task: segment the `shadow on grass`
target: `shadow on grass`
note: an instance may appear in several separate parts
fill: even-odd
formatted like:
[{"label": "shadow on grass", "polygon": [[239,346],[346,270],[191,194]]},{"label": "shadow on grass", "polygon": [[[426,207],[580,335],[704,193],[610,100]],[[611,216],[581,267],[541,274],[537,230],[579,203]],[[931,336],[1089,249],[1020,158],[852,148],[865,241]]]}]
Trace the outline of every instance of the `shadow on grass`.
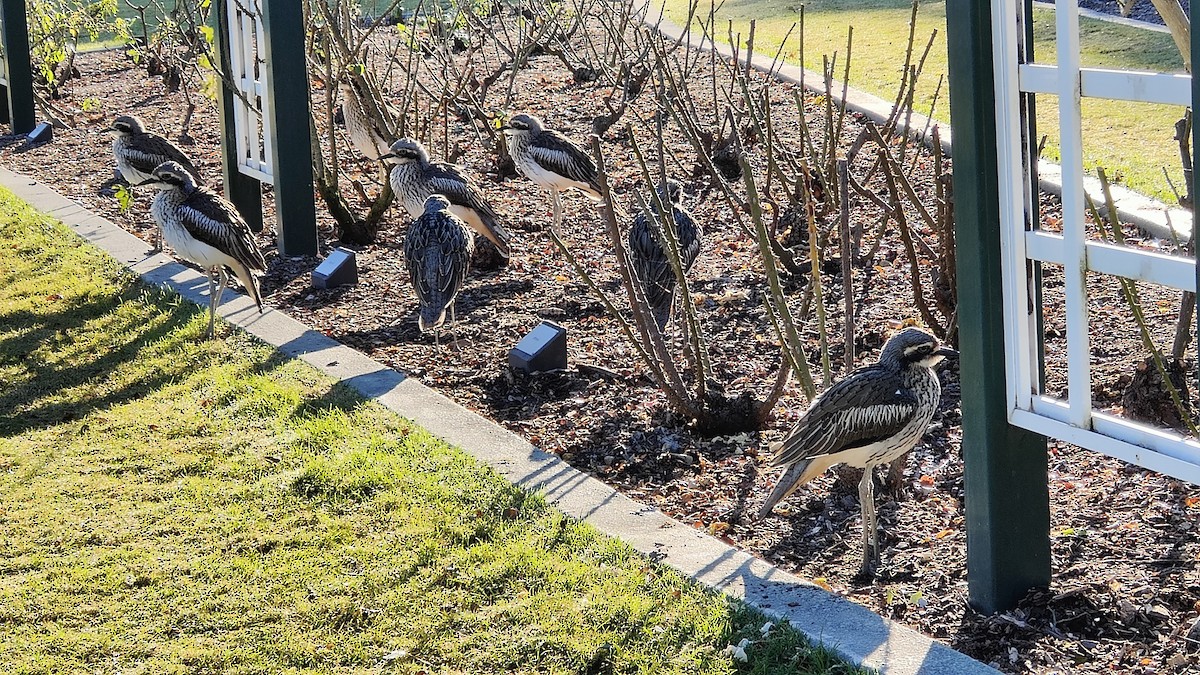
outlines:
[{"label": "shadow on grass", "polygon": [[[54,312],[40,313],[23,310],[0,315],[0,323],[16,332],[0,341],[0,364],[22,362],[27,374],[24,380],[0,394],[0,437],[9,437],[80,418],[93,411],[132,401],[189,374],[195,365],[187,358],[172,360],[169,367],[151,371],[120,386],[112,386],[111,380],[121,367],[136,363],[142,351],[155,343],[190,339],[178,334],[198,316],[207,313],[205,308],[181,300],[177,294],[150,288],[138,281],[132,281],[112,295],[88,297],[83,303],[66,303]],[[113,334],[115,339],[97,348],[83,348],[81,358],[38,359],[39,348],[55,352],[73,349],[79,341],[104,342],[94,334],[104,329]],[[264,373],[277,368],[286,358],[274,355],[251,367],[255,372]],[[98,393],[41,401],[75,388],[92,385]],[[147,310],[122,316],[121,308],[130,303],[145,303]]]}]

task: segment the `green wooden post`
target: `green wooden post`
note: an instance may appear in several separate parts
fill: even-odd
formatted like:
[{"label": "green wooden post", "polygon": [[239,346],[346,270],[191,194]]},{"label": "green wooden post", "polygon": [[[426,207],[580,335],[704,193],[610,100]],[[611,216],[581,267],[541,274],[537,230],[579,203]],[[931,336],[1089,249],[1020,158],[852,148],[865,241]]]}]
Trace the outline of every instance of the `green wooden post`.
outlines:
[{"label": "green wooden post", "polygon": [[[1200,131],[1198,131],[1196,113],[1200,104],[1200,82],[1195,74],[1195,59],[1200,53],[1200,36],[1197,29],[1200,24],[1195,23],[1200,19],[1200,10],[1195,6],[1197,2],[1192,2],[1189,8],[1191,29],[1192,81],[1192,103],[1191,107],[1192,115],[1192,163],[1193,169],[1191,178],[1190,191],[1193,201],[1191,207],[1193,218],[1193,229],[1198,225],[1196,214],[1196,202],[1200,200],[1200,182],[1198,178],[1200,172]],[[1197,264],[1196,276],[1197,280],[1197,290],[1200,291],[1200,256],[1196,256]],[[1197,385],[1200,389],[1200,359],[1198,359]],[[1198,330],[1200,330],[1200,310],[1195,314]],[[1195,248],[1200,251],[1200,243],[1196,243]],[[1200,337],[1197,344],[1200,345]]]},{"label": "green wooden post", "polygon": [[[263,228],[262,187],[257,179],[242,173],[238,168],[238,153],[234,125],[234,108],[235,96],[228,83],[223,83],[221,90],[220,123],[222,138],[222,175],[226,196],[234,205],[254,232],[261,232]],[[215,39],[222,71],[230,74],[231,64],[229,52],[229,42],[227,0],[218,0],[213,5],[213,11],[216,15]]]},{"label": "green wooden post", "polygon": [[11,122],[13,133],[29,133],[36,125],[32,73],[25,0],[0,0],[0,22],[2,26],[0,33],[4,56],[4,66],[7,83],[4,97],[7,108],[4,122]]},{"label": "green wooden post", "polygon": [[271,114],[272,167],[274,178],[279,248],[283,255],[292,256],[315,255],[318,249],[310,119],[311,111],[305,49],[305,29],[301,4],[295,0],[263,0],[263,25],[266,41],[263,52],[268,78],[268,97]]},{"label": "green wooden post", "polygon": [[1000,254],[1000,230],[995,103],[990,8],[987,0],[948,0],[946,9],[953,136],[961,366],[968,579],[970,603],[985,614],[1012,608],[1031,588],[1050,584],[1049,503],[1045,438],[1008,424],[1005,385],[1005,351]]}]

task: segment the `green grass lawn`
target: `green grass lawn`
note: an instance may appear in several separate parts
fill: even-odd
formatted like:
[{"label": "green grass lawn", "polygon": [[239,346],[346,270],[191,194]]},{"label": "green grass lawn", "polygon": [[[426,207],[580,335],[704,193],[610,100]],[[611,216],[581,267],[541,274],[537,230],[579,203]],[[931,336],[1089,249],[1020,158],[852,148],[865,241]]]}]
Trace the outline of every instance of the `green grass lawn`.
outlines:
[{"label": "green grass lawn", "polygon": [[[860,673],[810,648],[786,625],[762,635],[763,615],[686,580],[509,484],[462,453],[299,363],[223,325],[224,339],[202,341],[206,312],[168,293],[145,287],[110,259],[0,190],[0,654],[6,673],[628,673]],[[734,663],[724,650],[745,637],[752,640],[747,663]]]},{"label": "green grass lawn", "polygon": [[[803,49],[804,66],[820,73],[823,55],[839,54],[839,63],[845,60],[848,27],[854,27],[849,85],[892,101],[899,85],[908,37],[911,6],[909,0],[815,0],[804,2],[805,30]],[[1161,169],[1166,167],[1177,187],[1183,184],[1173,124],[1184,114],[1181,107],[1103,101],[1084,99],[1084,160],[1087,167],[1104,166],[1128,187],[1176,204]],[[1083,65],[1145,70],[1182,71],[1182,61],[1169,35],[1084,18],[1080,23]],[[773,55],[790,27],[798,20],[801,0],[725,0],[716,16],[722,38],[730,19],[745,40],[751,18],[756,20],[756,52]],[[940,76],[947,73],[944,1],[921,3],[915,31],[915,50],[919,55],[934,30],[937,34],[918,87],[917,110],[927,114]],[[1055,62],[1054,12],[1034,9],[1035,54],[1040,62]],[[1038,96],[1038,131],[1049,136],[1045,157],[1058,160],[1057,106],[1055,97]],[[688,0],[664,0],[668,16],[679,23],[686,19]],[[949,122],[948,86],[944,82],[933,117],[941,123]],[[782,53],[792,62],[799,62],[801,42],[794,32]],[[840,80],[844,71],[839,64],[837,73]]]}]

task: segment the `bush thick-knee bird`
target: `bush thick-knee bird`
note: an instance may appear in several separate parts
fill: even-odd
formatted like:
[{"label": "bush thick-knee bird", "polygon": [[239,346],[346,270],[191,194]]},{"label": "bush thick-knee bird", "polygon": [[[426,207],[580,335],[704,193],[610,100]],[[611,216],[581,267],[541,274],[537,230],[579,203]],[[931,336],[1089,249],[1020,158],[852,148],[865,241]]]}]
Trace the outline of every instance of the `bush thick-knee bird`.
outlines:
[{"label": "bush thick-knee bird", "polygon": [[419,305],[418,326],[423,333],[442,326],[448,310],[453,314],[453,305],[465,278],[474,244],[469,226],[450,211],[450,203],[443,195],[435,194],[426,199],[424,211],[409,228],[404,243],[405,260]]},{"label": "bush thick-knee bird", "polygon": [[161,228],[166,240],[177,255],[202,267],[209,277],[209,319],[208,336],[213,337],[215,312],[228,281],[227,269],[231,270],[262,312],[263,304],[256,273],[266,271],[265,260],[254,239],[251,229],[232,204],[208,189],[195,184],[193,175],[182,165],[174,161],[161,164],[143,184],[152,184],[160,190],[150,205],[152,215]]},{"label": "bush thick-knee bird", "polygon": [[[661,224],[657,203],[650,201],[651,212],[649,216],[643,210],[636,215],[628,235],[628,241],[632,263],[656,322],[660,330],[665,328],[670,318],[674,302],[677,278],[666,251],[659,241],[655,231]],[[672,179],[667,179],[658,189],[658,194],[663,206],[671,209],[671,218],[667,220],[674,225],[674,234],[677,244],[683,271],[689,271],[700,254],[702,231],[692,216],[682,204],[683,193],[682,184]]]},{"label": "bush thick-knee bird", "polygon": [[489,240],[506,260],[511,254],[511,236],[501,224],[499,218],[476,183],[457,165],[440,162],[431,162],[426,148],[415,139],[403,138],[394,142],[380,158],[391,165],[390,181],[393,190],[411,216],[417,218],[425,212],[428,197],[438,193],[447,199],[450,211],[474,230]]},{"label": "bush thick-knee bird", "polygon": [[821,474],[832,465],[842,463],[865,469],[859,488],[863,533],[863,571],[872,572],[878,557],[873,490],[873,467],[896,459],[914,447],[924,434],[940,403],[940,382],[933,368],[944,358],[958,356],[956,351],[942,346],[936,337],[919,328],[909,327],[890,338],[884,346],[876,363],[855,370],[815,398],[798,422],[773,449],[775,453],[772,465],[784,467],[784,472],[758,514],[760,518],[767,516],[775,505],[798,487]]},{"label": "bush thick-knee bird", "polygon": [[538,117],[524,113],[513,116],[502,129],[506,136],[507,147],[517,169],[538,186],[551,192],[554,209],[554,227],[559,226],[561,219],[561,205],[559,193],[572,188],[582,191],[597,201],[602,199],[596,166],[590,155],[559,132],[545,127]]},{"label": "bush thick-knee bird", "polygon": [[[125,180],[132,186],[144,184],[152,179],[154,170],[164,162],[176,162],[190,173],[196,185],[203,185],[203,181],[193,161],[173,142],[157,134],[146,131],[142,119],[131,115],[120,115],[105,130],[113,135],[112,150],[118,169]],[[160,251],[162,246],[162,228],[155,234],[154,251]]]}]

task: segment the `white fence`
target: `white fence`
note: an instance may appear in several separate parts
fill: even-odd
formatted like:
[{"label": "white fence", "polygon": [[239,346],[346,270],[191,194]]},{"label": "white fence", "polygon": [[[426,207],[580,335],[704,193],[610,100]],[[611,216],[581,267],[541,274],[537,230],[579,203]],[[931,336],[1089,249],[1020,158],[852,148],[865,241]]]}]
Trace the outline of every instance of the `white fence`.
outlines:
[{"label": "white fence", "polygon": [[[999,158],[1008,412],[1010,423],[1195,483],[1200,483],[1200,442],[1093,408],[1087,277],[1088,272],[1122,277],[1187,291],[1196,291],[1196,260],[1089,240],[1085,237],[1085,204],[1081,117],[1081,97],[1191,106],[1191,76],[1178,74],[1124,71],[1081,67],[1078,7],[1075,2],[1056,3],[1057,65],[1039,64],[1027,59],[1023,0],[992,0],[992,14]],[[1062,169],[1062,234],[1040,230],[1032,184],[1033,166],[1021,94],[1051,94],[1058,97]],[[1051,396],[1041,389],[1043,338],[1033,304],[1040,295],[1031,261],[1061,265],[1064,274],[1067,380],[1067,398]]]},{"label": "white fence", "polygon": [[227,4],[229,34],[230,76],[238,95],[234,97],[234,129],[236,136],[238,158],[237,165],[240,172],[264,182],[273,182],[270,122],[271,117],[268,105],[265,62],[261,56],[265,45],[261,10],[255,0],[231,0]]}]

